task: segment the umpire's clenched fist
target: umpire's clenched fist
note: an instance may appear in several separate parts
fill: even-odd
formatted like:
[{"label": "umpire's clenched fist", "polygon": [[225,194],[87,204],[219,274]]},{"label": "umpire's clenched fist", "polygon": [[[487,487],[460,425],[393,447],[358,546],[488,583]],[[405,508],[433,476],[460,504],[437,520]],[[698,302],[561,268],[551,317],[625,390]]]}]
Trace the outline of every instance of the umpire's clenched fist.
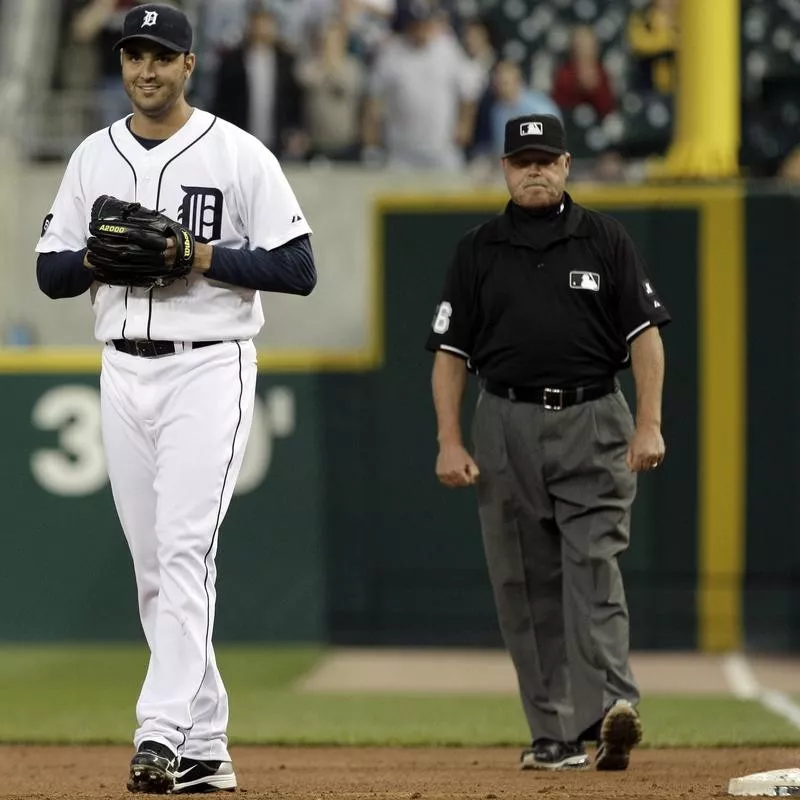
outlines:
[{"label": "umpire's clenched fist", "polygon": [[466,450],[461,444],[442,444],[440,448],[436,463],[436,475],[441,483],[452,488],[473,485],[479,477],[479,470],[476,463]]}]

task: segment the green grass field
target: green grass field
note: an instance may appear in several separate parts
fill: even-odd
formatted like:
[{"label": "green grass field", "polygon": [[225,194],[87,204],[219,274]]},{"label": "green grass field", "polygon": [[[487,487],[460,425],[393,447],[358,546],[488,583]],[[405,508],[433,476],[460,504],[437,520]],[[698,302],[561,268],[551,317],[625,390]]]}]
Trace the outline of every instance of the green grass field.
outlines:
[{"label": "green grass field", "polygon": [[[229,732],[233,744],[520,746],[528,736],[516,696],[462,695],[306,694],[293,689],[293,683],[316,663],[323,653],[317,648],[219,647],[218,660],[230,694],[231,716]],[[129,743],[135,723],[134,706],[146,665],[146,650],[141,646],[0,646],[0,743]],[[800,732],[756,703],[720,697],[671,696],[645,698],[640,707],[645,725],[645,747],[800,745]]]}]

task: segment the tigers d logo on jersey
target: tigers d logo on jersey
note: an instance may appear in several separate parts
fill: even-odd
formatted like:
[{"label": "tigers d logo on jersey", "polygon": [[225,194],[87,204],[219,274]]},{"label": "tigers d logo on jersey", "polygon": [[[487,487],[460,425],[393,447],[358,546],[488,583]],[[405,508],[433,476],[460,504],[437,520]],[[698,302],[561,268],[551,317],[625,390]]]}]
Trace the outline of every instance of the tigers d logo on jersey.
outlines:
[{"label": "tigers d logo on jersey", "polygon": [[205,187],[181,186],[185,195],[178,214],[178,220],[183,226],[192,231],[196,240],[204,244],[219,240],[222,234],[222,215],[224,198],[220,189]]}]

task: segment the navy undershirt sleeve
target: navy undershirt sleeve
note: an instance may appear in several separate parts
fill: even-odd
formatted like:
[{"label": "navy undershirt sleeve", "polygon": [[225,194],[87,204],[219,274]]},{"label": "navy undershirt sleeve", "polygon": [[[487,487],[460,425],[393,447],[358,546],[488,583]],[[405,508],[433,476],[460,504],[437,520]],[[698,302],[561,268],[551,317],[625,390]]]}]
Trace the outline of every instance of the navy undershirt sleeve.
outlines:
[{"label": "navy undershirt sleeve", "polygon": [[[301,295],[307,295],[313,290],[317,279],[314,259],[309,236],[304,235],[270,251],[259,248],[253,251],[214,247],[211,269],[205,273],[207,278],[251,289]],[[78,296],[88,290],[93,281],[93,273],[83,266],[86,250],[43,253],[39,255],[37,261],[37,278],[40,289],[52,299],[66,298]]]},{"label": "navy undershirt sleeve", "polygon": [[317,275],[309,235],[304,235],[272,250],[260,248],[249,250],[214,247],[210,269],[205,274],[207,278],[250,289],[308,296],[316,285]]},{"label": "navy undershirt sleeve", "polygon": [[76,297],[87,291],[94,281],[93,273],[84,266],[84,259],[87,251],[84,249],[79,251],[69,251],[40,253],[37,259],[37,279],[39,287],[46,295],[53,299]]}]

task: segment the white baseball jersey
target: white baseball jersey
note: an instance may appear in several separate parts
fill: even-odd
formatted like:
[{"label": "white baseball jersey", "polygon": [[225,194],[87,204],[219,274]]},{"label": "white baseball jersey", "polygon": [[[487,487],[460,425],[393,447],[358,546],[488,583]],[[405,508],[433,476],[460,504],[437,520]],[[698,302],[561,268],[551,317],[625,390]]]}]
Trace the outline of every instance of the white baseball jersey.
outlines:
[{"label": "white baseball jersey", "polygon": [[[85,249],[92,206],[97,197],[106,194],[162,212],[192,230],[198,241],[228,248],[273,249],[311,231],[294,194],[274,155],[250,134],[202,110],[195,109],[186,124],[166,141],[148,150],[137,141],[123,119],[85,139],[72,155],[36,250],[40,253]],[[188,286],[182,281],[154,291],[94,283],[90,295],[96,316],[95,337],[102,342],[123,338],[180,341],[251,339],[265,323],[259,293],[255,290],[231,286],[192,272],[187,276]]]}]

